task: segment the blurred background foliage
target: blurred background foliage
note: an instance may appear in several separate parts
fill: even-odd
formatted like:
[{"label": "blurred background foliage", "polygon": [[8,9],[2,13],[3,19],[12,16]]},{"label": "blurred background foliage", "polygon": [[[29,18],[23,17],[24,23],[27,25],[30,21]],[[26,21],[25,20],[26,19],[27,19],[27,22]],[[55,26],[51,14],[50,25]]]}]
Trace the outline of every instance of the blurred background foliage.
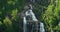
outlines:
[{"label": "blurred background foliage", "polygon": [[[0,0],[0,32],[23,32],[23,24],[22,20],[18,14],[22,11],[23,11],[23,9],[27,0]],[[36,16],[39,21],[44,23],[46,32],[60,32],[60,0],[35,0],[37,1],[33,3],[34,8],[33,6],[33,12],[34,12]]]},{"label": "blurred background foliage", "polygon": [[[22,29],[20,27],[22,27],[22,24],[19,25],[19,23],[20,21],[19,20],[21,20],[19,19],[18,14],[19,12],[22,11],[23,6],[24,7],[25,4],[25,0],[0,0],[0,32],[20,32],[21,31],[22,32]],[[21,26],[19,27],[19,26]],[[22,22],[22,21],[21,22]]]}]

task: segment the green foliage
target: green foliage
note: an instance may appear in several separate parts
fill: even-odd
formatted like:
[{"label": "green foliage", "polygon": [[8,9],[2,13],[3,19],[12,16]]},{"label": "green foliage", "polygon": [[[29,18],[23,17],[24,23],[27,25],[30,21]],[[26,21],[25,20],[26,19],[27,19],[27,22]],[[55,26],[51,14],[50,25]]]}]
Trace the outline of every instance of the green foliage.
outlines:
[{"label": "green foliage", "polygon": [[6,17],[3,21],[3,22],[5,26],[6,31],[9,32],[13,32],[14,30],[13,29],[11,19],[10,21],[8,17]]},{"label": "green foliage", "polygon": [[[19,22],[20,19],[18,19],[18,14],[21,10],[22,11],[23,8],[25,4],[25,0],[0,0],[0,27],[1,25],[0,29],[1,27],[0,32],[19,32],[20,31],[19,27],[22,27],[18,25],[20,25]],[[3,31],[3,29],[4,29],[4,30]]]},{"label": "green foliage", "polygon": [[46,9],[45,13],[43,17],[44,21],[47,21],[49,24],[52,23],[53,19],[53,13],[52,8],[53,10],[53,5],[49,5],[47,11]]},{"label": "green foliage", "polygon": [[7,25],[11,26],[12,24],[12,23],[7,16],[4,20],[4,23],[7,27]]},{"label": "green foliage", "polygon": [[60,6],[60,0],[55,0],[57,1],[56,3],[55,1],[56,7],[52,1],[43,15],[42,14],[43,22],[44,22],[46,26],[45,25],[46,30],[48,28],[47,32],[48,31],[52,32],[55,31],[56,32],[60,30],[59,27],[60,25],[58,24],[60,20],[60,8],[59,10]]},{"label": "green foliage", "polygon": [[17,7],[16,9],[13,9],[11,13],[12,19],[16,20],[18,13]]},{"label": "green foliage", "polygon": [[56,15],[57,19],[60,19],[60,0],[56,0],[56,6],[54,10],[55,13],[54,14],[55,17]]},{"label": "green foliage", "polygon": [[0,20],[0,25],[1,27],[2,23]]},{"label": "green foliage", "polygon": [[19,0],[15,0],[11,1],[13,0],[9,0],[6,2],[10,5],[15,5],[18,1]]}]

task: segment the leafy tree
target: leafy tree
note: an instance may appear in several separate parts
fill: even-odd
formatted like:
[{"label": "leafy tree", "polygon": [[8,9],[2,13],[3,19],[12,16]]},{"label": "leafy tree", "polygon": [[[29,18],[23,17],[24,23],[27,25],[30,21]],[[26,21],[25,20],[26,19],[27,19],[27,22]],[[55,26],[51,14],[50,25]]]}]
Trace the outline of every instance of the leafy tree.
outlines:
[{"label": "leafy tree", "polygon": [[[60,3],[59,5],[60,1],[59,3],[60,0],[56,0],[57,2],[58,3],[55,2],[53,3],[51,0],[51,2],[47,9],[43,15],[42,19],[43,17],[43,22],[44,22],[46,26],[45,27],[47,31],[51,32],[56,31],[56,32],[60,30],[59,29],[58,26],[59,28],[58,24],[60,20],[60,14],[59,16],[60,12],[59,14],[60,10],[59,7],[60,9]],[[55,3],[55,6],[54,4]],[[55,30],[55,28],[56,28],[56,29]]]},{"label": "leafy tree", "polygon": [[16,18],[18,14],[18,10],[16,9],[14,9],[14,11],[13,9],[11,13],[12,19],[16,20]]},{"label": "leafy tree", "polygon": [[11,19],[10,21],[8,17],[6,17],[3,21],[3,22],[5,26],[6,32],[13,32],[14,30],[13,29]]}]

